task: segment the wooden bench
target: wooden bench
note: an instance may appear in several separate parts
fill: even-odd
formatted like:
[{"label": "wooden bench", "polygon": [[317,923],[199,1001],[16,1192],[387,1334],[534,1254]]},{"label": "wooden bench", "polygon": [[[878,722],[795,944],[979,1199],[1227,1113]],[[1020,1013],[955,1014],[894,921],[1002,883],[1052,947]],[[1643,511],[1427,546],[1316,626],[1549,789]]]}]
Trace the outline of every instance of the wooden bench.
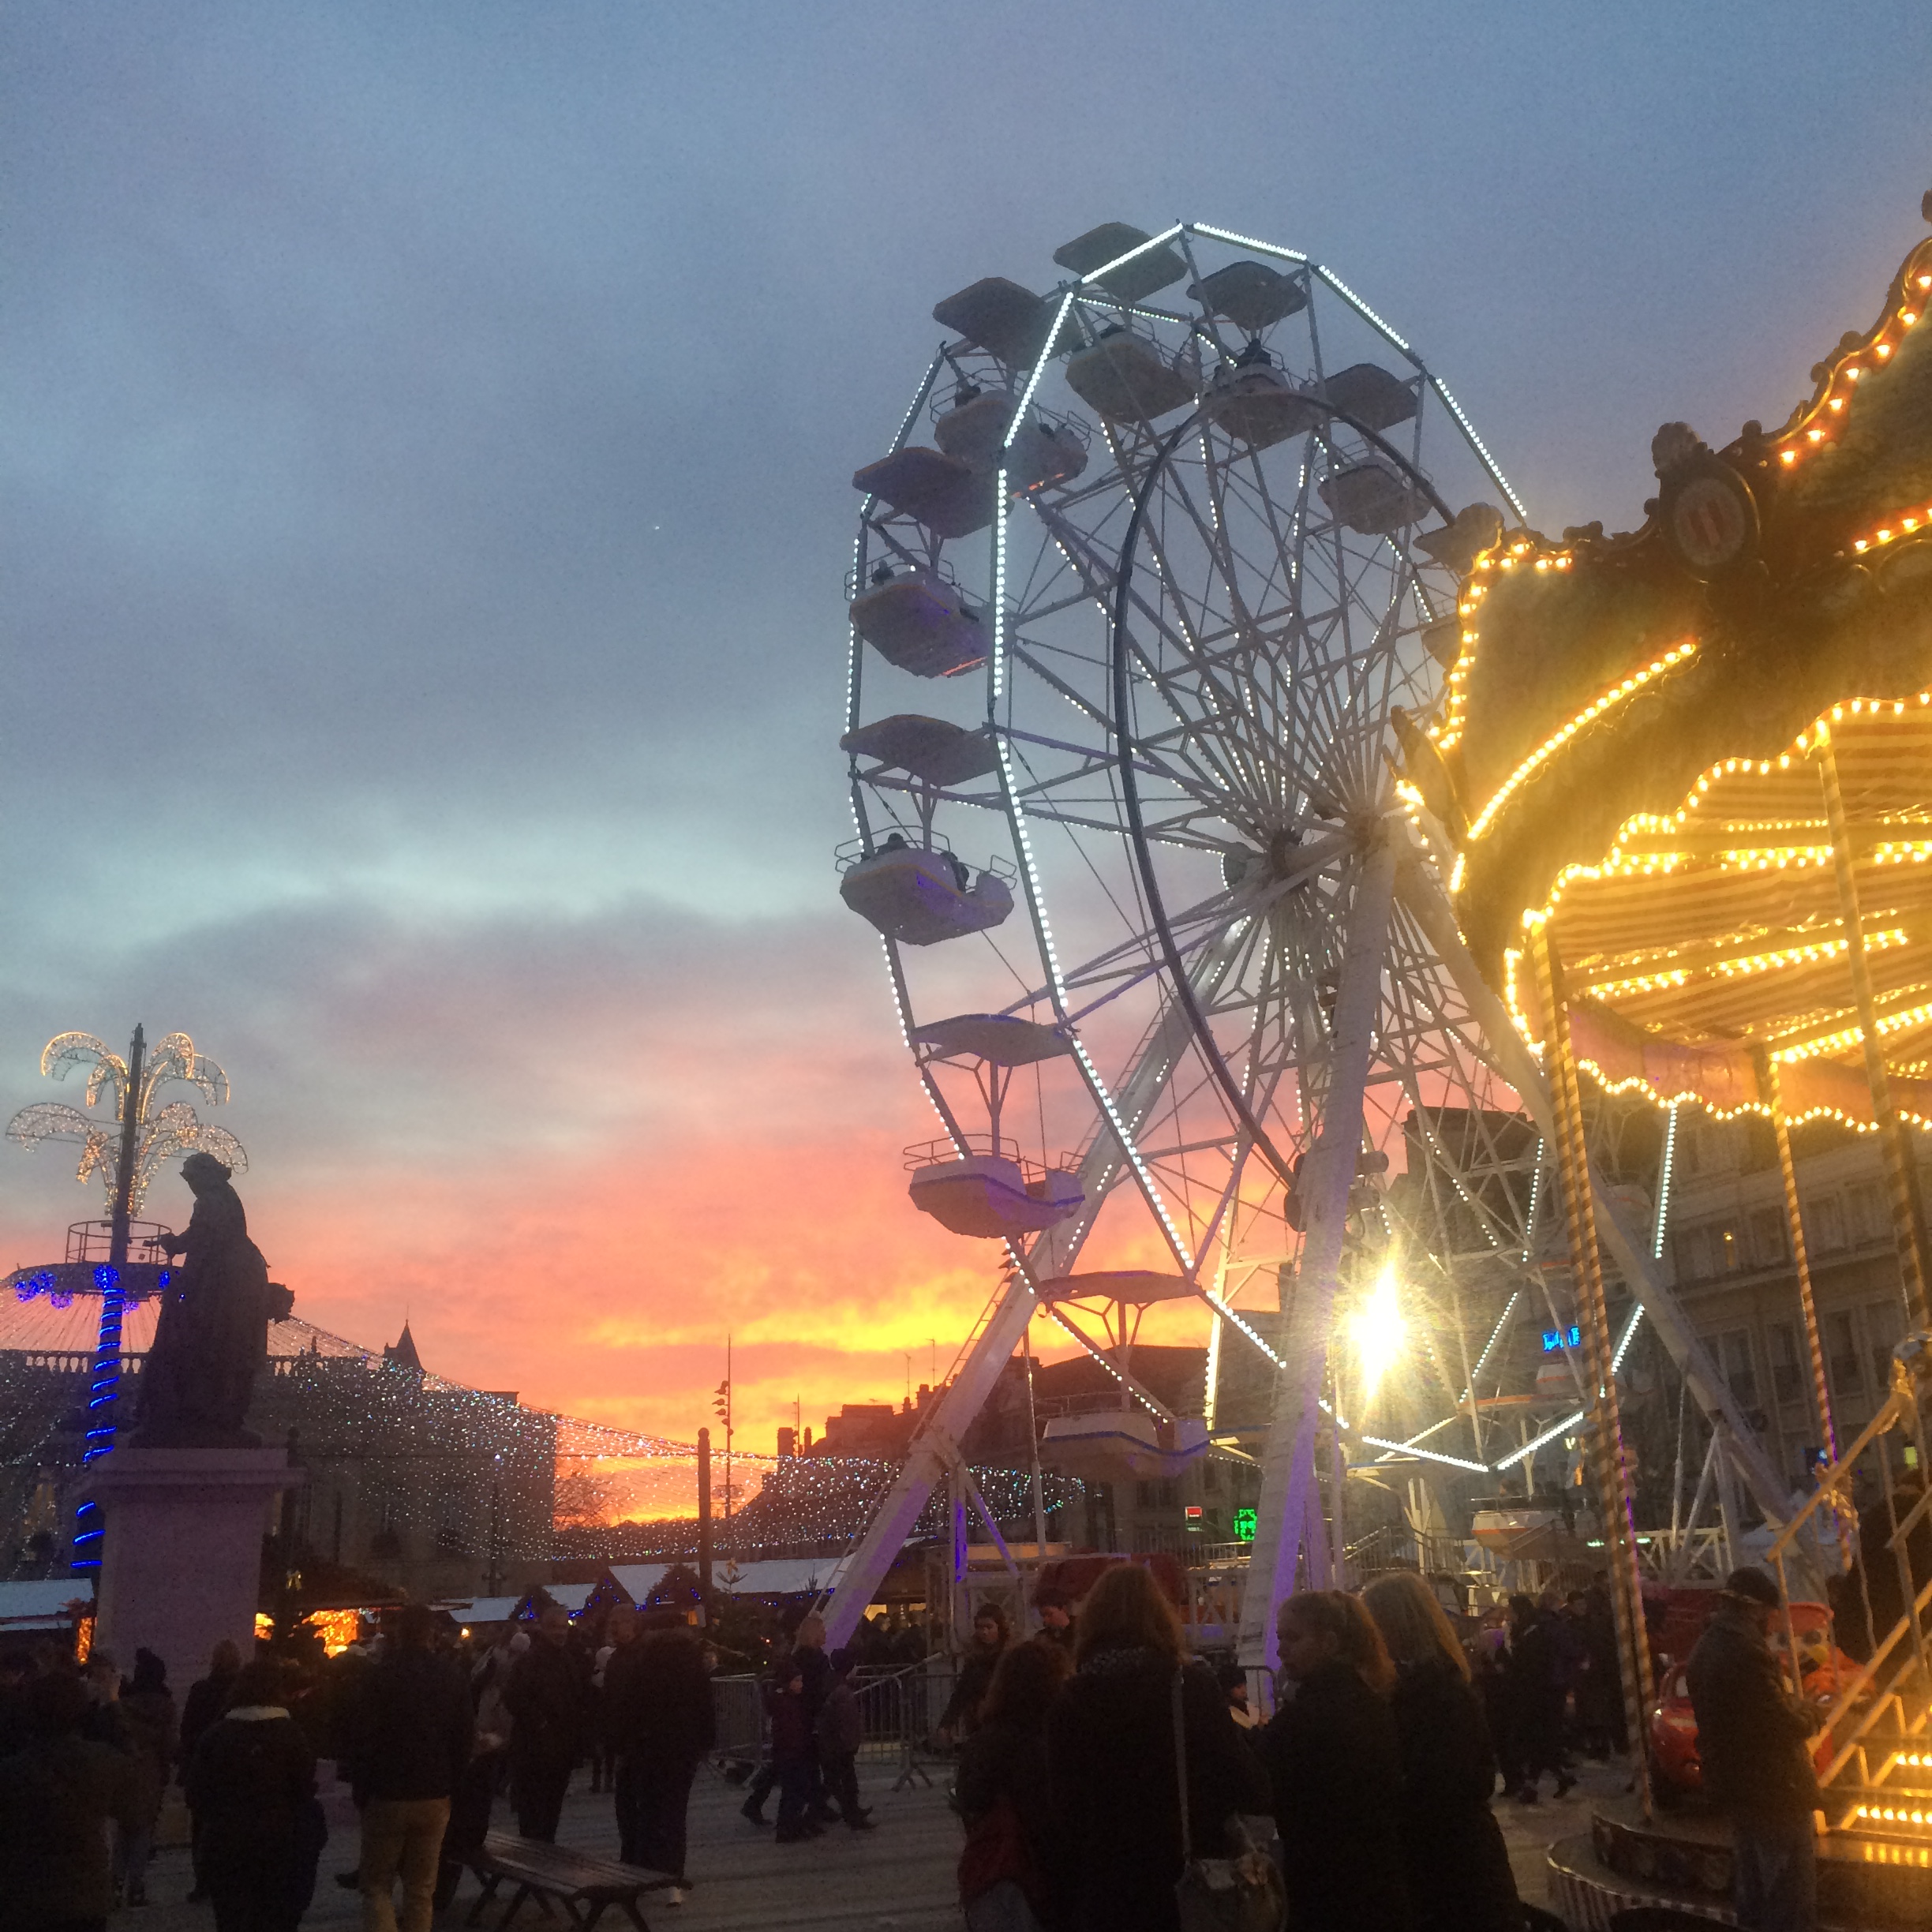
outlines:
[{"label": "wooden bench", "polygon": [[475,1926],[506,1880],[516,1888],[497,1929],[507,1928],[526,1901],[534,1898],[546,1917],[552,1900],[561,1904],[572,1926],[591,1932],[607,1908],[615,1906],[627,1916],[635,1932],[650,1932],[637,1902],[644,1892],[667,1889],[676,1882],[666,1874],[493,1830],[463,1862],[477,1874],[482,1889],[465,1923]]}]

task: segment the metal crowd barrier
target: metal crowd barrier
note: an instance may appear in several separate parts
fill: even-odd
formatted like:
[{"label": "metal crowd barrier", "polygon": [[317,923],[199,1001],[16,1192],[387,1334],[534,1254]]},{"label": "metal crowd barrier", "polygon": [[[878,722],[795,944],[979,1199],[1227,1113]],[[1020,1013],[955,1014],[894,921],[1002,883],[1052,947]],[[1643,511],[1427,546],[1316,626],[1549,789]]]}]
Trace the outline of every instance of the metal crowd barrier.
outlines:
[{"label": "metal crowd barrier", "polygon": [[[893,1769],[895,1791],[919,1782],[932,1784],[929,1765],[950,1758],[932,1736],[953,1692],[957,1665],[950,1657],[935,1657],[897,1668],[859,1668],[853,1677],[865,1732],[858,1758],[861,1765]],[[763,1702],[763,1678],[749,1675],[714,1676],[711,1684],[717,1730],[713,1755],[722,1762],[760,1763],[767,1754],[769,1738]]]}]

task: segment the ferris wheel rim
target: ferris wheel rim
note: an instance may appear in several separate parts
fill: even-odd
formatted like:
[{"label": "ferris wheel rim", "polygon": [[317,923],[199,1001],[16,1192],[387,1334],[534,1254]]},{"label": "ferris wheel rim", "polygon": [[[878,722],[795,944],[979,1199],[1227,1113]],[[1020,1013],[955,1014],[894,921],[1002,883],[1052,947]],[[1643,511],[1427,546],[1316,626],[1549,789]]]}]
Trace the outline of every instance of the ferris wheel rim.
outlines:
[{"label": "ferris wheel rim", "polygon": [[[1196,432],[1208,415],[1204,403],[1168,435],[1148,467],[1128,484],[1133,501],[1116,568],[1110,627],[1110,673],[1114,696],[1114,732],[1121,798],[1148,915],[1160,942],[1169,981],[1188,1017],[1196,1043],[1237,1119],[1285,1189],[1294,1185],[1295,1171],[1282,1155],[1236,1080],[1200,1006],[1174,938],[1148,841],[1135,760],[1136,741],[1130,712],[1129,659],[1126,642],[1129,601],[1139,540],[1155,488],[1183,440]],[[1455,515],[1425,473],[1352,412],[1327,406],[1329,417],[1343,421],[1373,448],[1399,466],[1447,524]]]}]

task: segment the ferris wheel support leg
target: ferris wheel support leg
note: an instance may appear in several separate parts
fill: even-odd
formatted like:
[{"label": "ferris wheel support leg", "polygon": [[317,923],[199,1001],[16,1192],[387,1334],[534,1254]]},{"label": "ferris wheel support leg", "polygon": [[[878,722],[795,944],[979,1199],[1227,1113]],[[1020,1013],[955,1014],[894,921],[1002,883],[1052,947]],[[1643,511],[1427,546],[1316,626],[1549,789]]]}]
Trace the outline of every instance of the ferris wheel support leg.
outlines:
[{"label": "ferris wheel support leg", "polygon": [[[1649,1319],[1700,1409],[1713,1424],[1727,1430],[1728,1457],[1768,1518],[1781,1524],[1795,1515],[1798,1503],[1732,1396],[1622,1204],[1612,1196],[1592,1166],[1592,1189],[1597,1233],[1621,1276]],[[1554,1144],[1556,1119],[1547,1080],[1500,998],[1488,987],[1464,942],[1435,871],[1412,852],[1401,868],[1398,886],[1405,907],[1421,928],[1454,980],[1480,1030],[1496,1071],[1514,1088],[1545,1140]]]},{"label": "ferris wheel support leg", "polygon": [[1023,1273],[1016,1273],[1002,1300],[960,1370],[913,1440],[905,1462],[846,1567],[825,1611],[828,1649],[846,1644],[913,1530],[932,1492],[960,1462],[957,1443],[989,1396],[1002,1368],[1017,1347],[1037,1304],[1033,1289]]},{"label": "ferris wheel support leg", "polygon": [[1245,1666],[1273,1668],[1278,1660],[1275,1606],[1293,1591],[1305,1545],[1316,1577],[1328,1572],[1331,1556],[1320,1529],[1316,1464],[1327,1339],[1351,1190],[1355,1182],[1363,1133],[1363,1101],[1378,1017],[1397,861],[1395,839],[1386,824],[1371,834],[1351,911],[1336,998],[1320,1133],[1305,1163],[1300,1187],[1308,1216],[1266,1453],[1255,1537],[1241,1605],[1238,1658]]}]

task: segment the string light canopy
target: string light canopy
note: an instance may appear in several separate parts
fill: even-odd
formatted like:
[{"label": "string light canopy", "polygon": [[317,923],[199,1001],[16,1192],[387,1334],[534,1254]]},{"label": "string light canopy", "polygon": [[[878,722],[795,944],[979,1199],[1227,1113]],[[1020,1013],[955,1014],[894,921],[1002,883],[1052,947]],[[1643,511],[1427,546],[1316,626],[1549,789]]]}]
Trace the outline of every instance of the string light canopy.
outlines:
[{"label": "string light canopy", "polygon": [[1932,293],[1932,240],[1907,255],[1871,327],[1847,336],[1812,371],[1814,388],[1775,431],[1754,423],[1716,451],[1683,424],[1665,425],[1652,444],[1660,486],[1638,531],[1605,537],[1601,525],[1507,535],[1474,559],[1459,586],[1459,648],[1441,721],[1404,734],[1406,796],[1447,851],[1458,921],[1481,968],[1533,1043],[1548,1029],[1526,947],[1538,927],[1557,945],[1576,1061],[1613,1090],[1641,1090],[1661,1104],[1693,1098],[1720,1116],[1780,1104],[1788,1121],[1826,1116],[1864,1129],[1879,1124],[1864,1059],[1867,1016],[1898,1116],[1932,1125],[1932,343],[1919,318]]}]

